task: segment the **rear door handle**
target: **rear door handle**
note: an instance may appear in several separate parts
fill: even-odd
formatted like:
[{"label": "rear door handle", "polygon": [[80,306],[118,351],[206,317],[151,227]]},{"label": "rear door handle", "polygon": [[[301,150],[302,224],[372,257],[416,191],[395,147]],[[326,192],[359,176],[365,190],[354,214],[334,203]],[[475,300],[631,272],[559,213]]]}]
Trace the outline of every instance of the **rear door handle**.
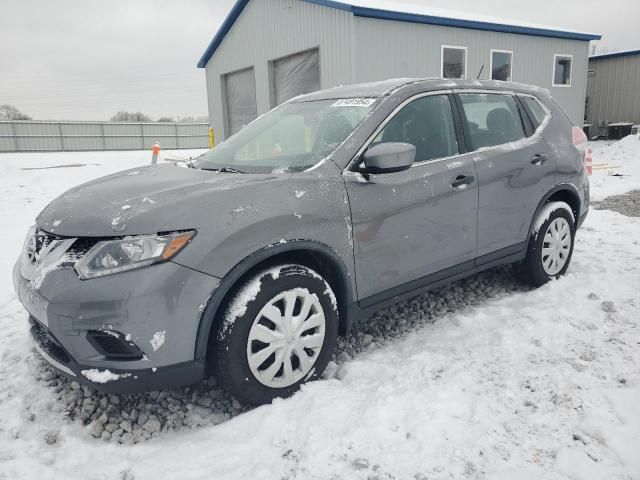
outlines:
[{"label": "rear door handle", "polygon": [[475,181],[475,177],[471,175],[457,175],[451,182],[452,188],[463,189],[470,185]]},{"label": "rear door handle", "polygon": [[538,153],[534,155],[533,155],[531,159],[530,163],[534,165],[543,165],[549,158],[547,154],[545,153]]}]

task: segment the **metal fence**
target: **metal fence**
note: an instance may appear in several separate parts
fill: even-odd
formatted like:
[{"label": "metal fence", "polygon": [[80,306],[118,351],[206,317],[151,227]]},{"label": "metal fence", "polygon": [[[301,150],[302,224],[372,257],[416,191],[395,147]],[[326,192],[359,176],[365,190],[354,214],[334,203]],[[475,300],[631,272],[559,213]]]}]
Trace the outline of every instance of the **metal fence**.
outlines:
[{"label": "metal fence", "polygon": [[152,123],[130,122],[67,122],[45,121],[0,121],[0,152],[44,152],[67,151],[130,150],[151,149],[155,142],[159,142],[163,149],[186,149],[209,148],[208,123]]}]

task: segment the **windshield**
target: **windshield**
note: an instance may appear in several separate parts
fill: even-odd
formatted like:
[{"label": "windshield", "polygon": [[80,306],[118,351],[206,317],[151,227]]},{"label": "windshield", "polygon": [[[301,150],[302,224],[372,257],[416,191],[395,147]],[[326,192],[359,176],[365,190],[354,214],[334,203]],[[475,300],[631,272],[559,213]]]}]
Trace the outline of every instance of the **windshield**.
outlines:
[{"label": "windshield", "polygon": [[205,169],[244,173],[277,173],[301,171],[311,167],[335,151],[338,146],[348,137],[374,107],[377,99],[359,98],[358,99],[324,100],[285,104],[250,123],[228,139],[195,160],[195,167]]}]

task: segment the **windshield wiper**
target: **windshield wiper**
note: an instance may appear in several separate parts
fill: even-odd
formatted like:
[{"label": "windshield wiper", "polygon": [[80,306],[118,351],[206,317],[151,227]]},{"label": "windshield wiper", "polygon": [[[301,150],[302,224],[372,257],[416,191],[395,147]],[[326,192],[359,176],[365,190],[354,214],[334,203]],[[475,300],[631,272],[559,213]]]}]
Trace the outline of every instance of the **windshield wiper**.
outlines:
[{"label": "windshield wiper", "polygon": [[231,167],[230,167],[223,167],[219,168],[201,168],[204,170],[219,172],[224,173],[230,173],[243,174],[248,173]]}]

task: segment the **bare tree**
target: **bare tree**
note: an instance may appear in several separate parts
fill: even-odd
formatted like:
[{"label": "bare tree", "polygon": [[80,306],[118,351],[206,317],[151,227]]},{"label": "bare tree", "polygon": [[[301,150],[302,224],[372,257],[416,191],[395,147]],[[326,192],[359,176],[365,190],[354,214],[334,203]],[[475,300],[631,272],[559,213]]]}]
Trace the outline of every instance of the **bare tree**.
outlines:
[{"label": "bare tree", "polygon": [[199,116],[201,117],[186,116],[188,117],[183,117],[178,119],[178,122],[183,123],[208,123],[209,120],[208,117]]},{"label": "bare tree", "polygon": [[140,112],[134,112],[120,111],[109,120],[112,122],[149,122],[152,120],[148,116]]},{"label": "bare tree", "polygon": [[158,118],[157,122],[167,122],[174,123],[175,121],[176,120],[171,117],[162,117]]},{"label": "bare tree", "polygon": [[32,118],[18,110],[15,106],[6,104],[4,105],[0,105],[0,120],[31,120]]}]

